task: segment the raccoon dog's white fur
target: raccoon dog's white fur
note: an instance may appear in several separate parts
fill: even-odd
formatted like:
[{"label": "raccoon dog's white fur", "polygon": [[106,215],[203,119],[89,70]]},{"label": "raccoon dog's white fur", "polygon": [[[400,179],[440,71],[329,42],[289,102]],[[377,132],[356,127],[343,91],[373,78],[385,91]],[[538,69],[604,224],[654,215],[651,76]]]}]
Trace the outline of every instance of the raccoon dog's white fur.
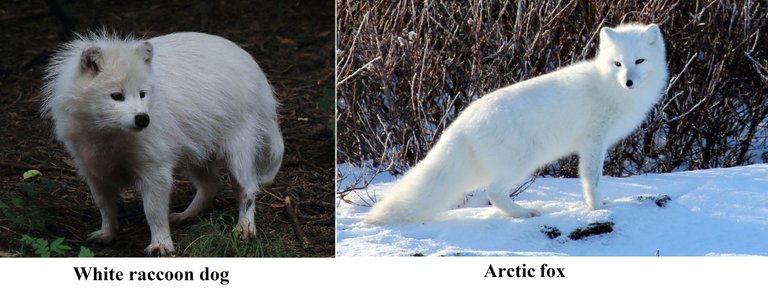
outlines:
[{"label": "raccoon dog's white fur", "polygon": [[[220,37],[199,33],[183,32],[144,40],[117,37],[103,33],[93,33],[66,44],[54,57],[48,69],[44,91],[43,115],[53,119],[56,138],[62,142],[73,158],[79,174],[87,181],[102,218],[101,229],[90,234],[89,240],[106,243],[114,239],[118,229],[117,202],[122,191],[132,186],[141,194],[146,216],[151,232],[151,242],[145,250],[147,254],[169,255],[174,249],[169,230],[169,223],[194,217],[212,200],[219,187],[217,165],[223,163],[230,172],[239,200],[239,216],[236,228],[243,238],[255,235],[254,214],[254,198],[262,185],[273,180],[281,164],[284,148],[276,111],[278,104],[263,72],[251,56],[232,42]],[[169,214],[169,202],[175,168],[184,171],[195,184],[197,192],[191,204],[183,212]]]}]

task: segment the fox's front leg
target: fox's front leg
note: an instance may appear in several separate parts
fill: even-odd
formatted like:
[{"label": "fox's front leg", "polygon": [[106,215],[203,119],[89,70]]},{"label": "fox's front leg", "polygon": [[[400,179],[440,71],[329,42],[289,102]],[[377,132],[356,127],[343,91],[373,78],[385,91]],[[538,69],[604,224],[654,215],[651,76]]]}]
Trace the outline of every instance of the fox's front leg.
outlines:
[{"label": "fox's front leg", "polygon": [[579,173],[582,185],[586,205],[591,210],[596,210],[603,207],[603,201],[599,189],[599,184],[603,169],[603,162],[605,157],[606,149],[601,140],[593,140],[595,141],[588,142],[582,149],[579,155]]}]

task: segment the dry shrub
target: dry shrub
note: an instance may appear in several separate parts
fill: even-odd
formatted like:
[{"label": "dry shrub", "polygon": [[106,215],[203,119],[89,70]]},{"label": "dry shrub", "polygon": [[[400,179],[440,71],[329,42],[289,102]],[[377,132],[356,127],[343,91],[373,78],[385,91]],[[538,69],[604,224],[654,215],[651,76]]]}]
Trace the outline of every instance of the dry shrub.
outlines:
[{"label": "dry shrub", "polygon": [[[605,167],[605,174],[620,175],[743,165],[758,161],[766,145],[768,105],[768,9],[763,1],[404,1],[374,1],[340,0],[338,4],[337,96],[338,162],[382,168],[397,173],[423,158],[442,132],[464,107],[487,92],[521,81],[594,56],[599,28],[627,22],[658,23],[664,32],[668,53],[670,84],[662,99],[637,131],[610,150]],[[577,159],[570,156],[544,168],[540,173],[562,176],[576,176]]]}]

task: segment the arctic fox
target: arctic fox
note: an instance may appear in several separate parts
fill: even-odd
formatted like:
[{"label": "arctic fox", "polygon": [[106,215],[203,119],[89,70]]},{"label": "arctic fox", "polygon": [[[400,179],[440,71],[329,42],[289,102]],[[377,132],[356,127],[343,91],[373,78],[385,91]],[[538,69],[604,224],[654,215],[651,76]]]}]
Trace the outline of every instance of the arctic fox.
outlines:
[{"label": "arctic fox", "polygon": [[[169,230],[169,221],[181,221],[195,216],[212,200],[219,187],[217,164],[224,163],[232,175],[235,191],[239,193],[239,215],[236,230],[245,238],[255,235],[254,212],[254,199],[262,184],[272,181],[281,165],[284,147],[276,110],[278,105],[268,80],[254,59],[234,43],[218,36],[188,32],[171,34],[145,40],[118,37],[102,32],[88,35],[66,44],[54,57],[49,67],[44,88],[43,115],[53,119],[55,134],[72,156],[79,173],[87,182],[102,218],[101,229],[90,234],[89,240],[105,243],[112,242],[118,230],[117,203],[122,189],[132,186],[141,194],[145,212],[151,232],[151,242],[145,250],[147,254],[169,255],[174,249]],[[173,172],[177,168],[186,173],[196,186],[196,195],[185,211],[169,215],[169,199],[173,184]]]},{"label": "arctic fox", "polygon": [[463,193],[482,187],[487,187],[488,198],[493,205],[511,217],[530,217],[538,215],[536,211],[516,205],[507,194],[539,166],[576,152],[580,158],[579,170],[586,206],[592,210],[602,208],[603,202],[598,190],[599,179],[603,170],[603,161],[608,148],[634,130],[644,119],[646,114],[657,101],[668,80],[664,41],[658,25],[625,24],[614,28],[601,28],[599,51],[594,59],[577,63],[550,73],[494,91],[469,105],[443,133],[440,139],[423,160],[387,189],[383,199],[373,206],[365,221],[374,224],[426,221],[457,202]]}]

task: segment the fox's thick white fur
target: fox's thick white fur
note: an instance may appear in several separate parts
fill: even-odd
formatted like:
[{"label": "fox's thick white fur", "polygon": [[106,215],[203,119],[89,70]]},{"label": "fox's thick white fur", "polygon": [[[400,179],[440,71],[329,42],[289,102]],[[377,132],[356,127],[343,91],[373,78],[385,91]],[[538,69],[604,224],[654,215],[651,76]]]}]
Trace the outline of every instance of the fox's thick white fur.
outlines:
[{"label": "fox's thick white fur", "polygon": [[[147,254],[169,255],[174,251],[169,229],[169,221],[178,221],[194,217],[212,200],[219,187],[217,164],[223,163],[231,173],[235,189],[239,194],[239,219],[236,227],[243,238],[255,235],[254,214],[254,198],[262,184],[269,182],[274,178],[281,164],[284,148],[276,111],[278,104],[266,77],[252,57],[234,43],[221,37],[199,33],[184,32],[171,34],[145,40],[121,38],[103,33],[93,33],[66,44],[55,56],[49,67],[44,92],[43,114],[53,120],[56,138],[62,142],[73,158],[79,173],[87,182],[103,219],[101,229],[89,235],[89,239],[100,242],[112,242],[118,230],[117,203],[122,189],[132,186],[142,195],[144,209],[151,232],[151,243],[145,250]],[[185,171],[194,183],[197,191],[193,201],[184,212],[169,214],[169,201],[175,169]],[[147,115],[149,122],[141,121],[139,115]]]},{"label": "fox's thick white fur", "polygon": [[599,193],[599,180],[603,170],[603,161],[608,148],[629,134],[644,120],[647,113],[658,100],[668,81],[665,48],[661,31],[656,25],[627,24],[614,28],[601,28],[599,51],[596,57],[492,92],[468,106],[443,133],[440,139],[427,156],[387,189],[381,201],[374,205],[366,219],[368,223],[378,224],[426,221],[455,204],[465,192],[486,186],[491,203],[511,217],[529,217],[539,214],[534,210],[523,208],[512,201],[508,194],[537,168],[564,156],[575,153],[580,157],[579,172],[587,207],[593,210],[603,207],[603,200]]}]

